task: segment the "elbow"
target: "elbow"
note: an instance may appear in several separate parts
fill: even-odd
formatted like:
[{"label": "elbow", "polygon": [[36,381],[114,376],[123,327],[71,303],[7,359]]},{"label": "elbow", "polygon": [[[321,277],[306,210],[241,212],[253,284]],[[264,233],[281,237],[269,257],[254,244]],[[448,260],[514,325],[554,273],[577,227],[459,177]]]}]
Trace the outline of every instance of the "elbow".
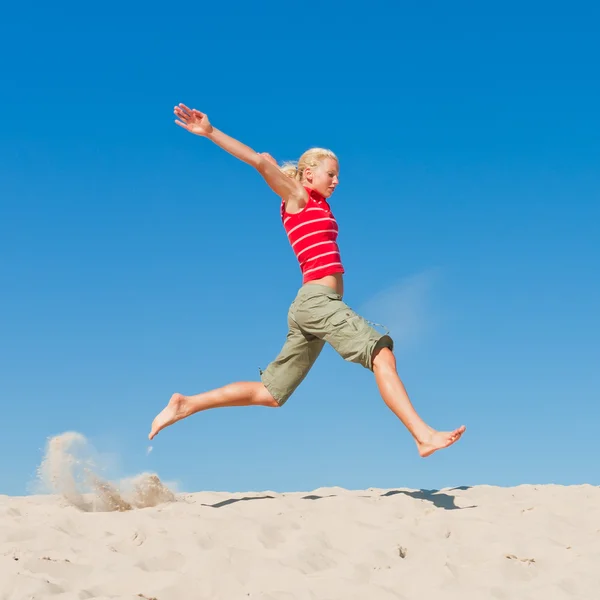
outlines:
[{"label": "elbow", "polygon": [[255,157],[255,163],[256,161],[255,167],[259,172],[264,173],[268,166],[269,165],[274,166],[279,169],[279,167],[276,161],[270,154],[266,153],[257,153]]},{"label": "elbow", "polygon": [[262,154],[256,153],[252,159],[251,166],[255,168],[259,173],[264,174],[266,168],[267,162],[266,158]]}]

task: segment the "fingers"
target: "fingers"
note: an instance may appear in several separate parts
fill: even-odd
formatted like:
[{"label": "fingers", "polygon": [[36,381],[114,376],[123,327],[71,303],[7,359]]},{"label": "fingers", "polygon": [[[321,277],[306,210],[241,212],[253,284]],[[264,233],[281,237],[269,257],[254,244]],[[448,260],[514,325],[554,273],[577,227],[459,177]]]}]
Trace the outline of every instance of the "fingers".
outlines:
[{"label": "fingers", "polygon": [[191,113],[186,110],[183,109],[178,106],[177,106],[175,107],[174,108],[174,114],[186,121],[192,117]]},{"label": "fingers", "polygon": [[184,104],[183,103],[179,103],[175,108],[185,112],[191,115],[191,113],[194,111],[188,107]]},{"label": "fingers", "polygon": [[176,124],[185,129],[189,131],[189,127],[188,124],[183,122],[179,120],[175,120],[175,124]]},{"label": "fingers", "polygon": [[175,113],[182,117],[191,118],[195,116],[202,118],[206,116],[205,114],[200,111],[196,109],[192,109],[182,103],[174,107]]}]

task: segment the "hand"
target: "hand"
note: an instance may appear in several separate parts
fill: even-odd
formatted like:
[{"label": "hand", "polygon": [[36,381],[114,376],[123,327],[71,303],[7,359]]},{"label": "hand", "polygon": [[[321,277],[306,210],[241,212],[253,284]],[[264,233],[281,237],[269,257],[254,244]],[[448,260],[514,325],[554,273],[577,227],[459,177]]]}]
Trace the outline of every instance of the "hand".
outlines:
[{"label": "hand", "polygon": [[174,114],[180,118],[174,122],[195,135],[206,136],[212,133],[213,129],[206,114],[204,114],[197,110],[189,108],[185,105],[181,103],[174,108]]}]

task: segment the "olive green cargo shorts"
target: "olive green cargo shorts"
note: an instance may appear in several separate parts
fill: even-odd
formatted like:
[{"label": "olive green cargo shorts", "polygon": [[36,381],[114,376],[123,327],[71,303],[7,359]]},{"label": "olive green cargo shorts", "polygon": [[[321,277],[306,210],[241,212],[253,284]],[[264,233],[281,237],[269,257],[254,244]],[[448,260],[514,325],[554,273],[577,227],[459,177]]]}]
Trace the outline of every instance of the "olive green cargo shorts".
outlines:
[{"label": "olive green cargo shorts", "polygon": [[288,323],[289,329],[286,340],[278,356],[261,373],[262,382],[280,406],[284,404],[307,375],[327,342],[335,349],[342,358],[350,362],[358,363],[372,371],[372,358],[375,351],[383,347],[393,348],[393,341],[389,335],[380,333],[342,301],[342,297],[329,287],[316,284],[306,284],[301,287],[288,312]]}]

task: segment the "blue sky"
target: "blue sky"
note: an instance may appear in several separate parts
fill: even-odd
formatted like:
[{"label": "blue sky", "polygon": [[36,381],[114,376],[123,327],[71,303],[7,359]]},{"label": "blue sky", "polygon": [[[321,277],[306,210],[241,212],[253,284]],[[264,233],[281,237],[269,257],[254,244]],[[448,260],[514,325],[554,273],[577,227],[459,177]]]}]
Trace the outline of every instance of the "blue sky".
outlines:
[{"label": "blue sky", "polygon": [[[27,6],[27,14],[11,5],[0,27],[3,60],[0,102],[0,396],[4,410],[0,452],[0,494],[26,494],[48,437],[75,429],[103,453],[115,478],[150,470],[187,491],[308,490],[321,486],[438,488],[453,485],[541,483],[599,483],[596,437],[600,413],[600,86],[597,75],[598,37],[592,30],[600,9],[590,3],[569,4],[569,13],[553,12],[546,3],[503,3],[502,12],[465,3],[372,3],[282,4],[269,2],[179,9],[149,4],[107,5],[102,8]],[[283,409],[225,409],[199,414],[161,433],[147,456],[149,423],[173,392],[195,393],[236,380],[254,379],[279,350],[286,332],[286,312],[300,284],[300,274],[279,220],[279,202],[254,171],[206,141],[175,126],[172,106],[181,101],[207,112],[215,126],[280,160],[295,159],[310,145],[331,147],[341,159],[340,185],[332,199],[346,275],[346,301],[370,320],[389,325],[396,340],[399,371],[417,408],[433,427],[468,425],[461,443],[426,460],[419,459],[409,435],[379,398],[371,373],[326,349],[311,374]]]}]

